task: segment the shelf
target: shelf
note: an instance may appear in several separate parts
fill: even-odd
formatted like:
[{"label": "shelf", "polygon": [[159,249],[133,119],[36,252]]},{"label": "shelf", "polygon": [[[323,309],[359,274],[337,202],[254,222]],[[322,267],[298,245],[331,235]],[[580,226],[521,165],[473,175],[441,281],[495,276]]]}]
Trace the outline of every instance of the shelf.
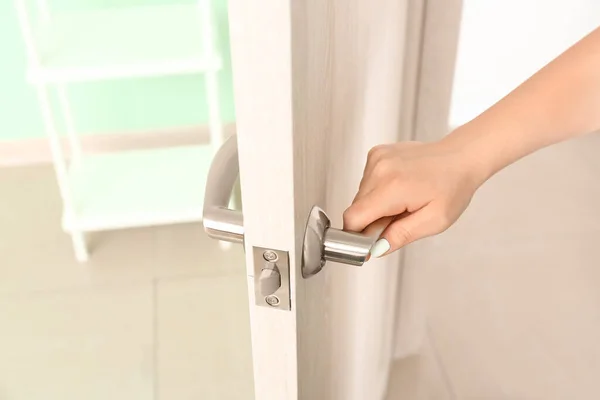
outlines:
[{"label": "shelf", "polygon": [[74,202],[75,215],[64,214],[63,227],[67,232],[78,231],[96,231],[186,222],[201,221],[206,179],[213,154],[211,145],[133,151],[96,155],[84,157],[78,164],[71,166],[69,173],[69,182]]},{"label": "shelf", "polygon": [[196,73],[221,69],[222,61],[219,55],[204,49],[203,33],[205,29],[200,9],[197,5],[162,5],[70,12],[59,12],[51,16],[50,21],[39,23],[34,34],[36,51],[39,56],[39,66],[31,65],[28,72],[28,79],[35,84],[101,80],[110,79]]}]

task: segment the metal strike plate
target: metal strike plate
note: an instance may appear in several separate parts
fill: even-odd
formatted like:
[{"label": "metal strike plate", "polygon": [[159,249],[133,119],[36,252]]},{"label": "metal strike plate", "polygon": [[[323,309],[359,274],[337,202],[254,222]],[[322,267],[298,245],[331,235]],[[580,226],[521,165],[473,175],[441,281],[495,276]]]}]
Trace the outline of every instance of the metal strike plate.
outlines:
[{"label": "metal strike plate", "polygon": [[[291,310],[290,272],[289,257],[288,252],[273,249],[258,247],[253,247],[254,273],[254,281],[255,305],[281,310]],[[262,271],[265,269],[271,269],[275,266],[279,274],[280,284],[279,288],[269,295],[264,295],[265,292],[272,292],[272,289],[262,290],[266,288],[261,288],[261,283],[269,286],[273,285],[273,280],[265,281],[265,277],[270,276]]]}]

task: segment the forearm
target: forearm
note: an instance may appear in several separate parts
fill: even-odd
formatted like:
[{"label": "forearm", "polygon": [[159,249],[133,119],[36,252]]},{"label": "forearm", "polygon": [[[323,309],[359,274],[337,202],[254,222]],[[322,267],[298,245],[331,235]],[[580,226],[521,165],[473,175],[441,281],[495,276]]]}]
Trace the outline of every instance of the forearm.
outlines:
[{"label": "forearm", "polygon": [[442,141],[452,148],[460,149],[474,164],[473,168],[479,169],[482,181],[513,162],[543,147],[586,133],[600,129],[600,27],[583,39],[537,73],[496,104],[472,121],[459,128]]}]

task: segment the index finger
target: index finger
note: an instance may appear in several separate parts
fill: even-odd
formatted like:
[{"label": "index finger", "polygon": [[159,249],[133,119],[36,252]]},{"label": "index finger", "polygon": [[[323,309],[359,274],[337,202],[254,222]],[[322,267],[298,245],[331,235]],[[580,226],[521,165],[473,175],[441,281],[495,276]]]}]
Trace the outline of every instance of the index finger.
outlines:
[{"label": "index finger", "polygon": [[367,226],[383,217],[391,217],[405,212],[407,208],[405,202],[398,201],[393,185],[386,185],[374,189],[370,192],[358,198],[344,213],[343,217],[345,230],[357,232],[362,232]]}]

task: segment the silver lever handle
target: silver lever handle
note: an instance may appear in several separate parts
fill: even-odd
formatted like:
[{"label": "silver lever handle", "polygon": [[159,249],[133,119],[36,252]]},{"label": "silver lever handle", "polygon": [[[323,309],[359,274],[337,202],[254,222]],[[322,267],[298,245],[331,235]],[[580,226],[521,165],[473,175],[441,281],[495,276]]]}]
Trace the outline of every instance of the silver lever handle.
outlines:
[{"label": "silver lever handle", "polygon": [[357,266],[362,266],[366,260],[372,247],[379,237],[385,226],[381,226],[372,236],[368,236],[358,233],[348,232],[330,227],[330,220],[324,211],[315,205],[310,213],[305,232],[302,262],[302,274],[305,279],[319,273],[325,265],[327,260]]},{"label": "silver lever handle", "polygon": [[[224,143],[214,157],[209,172],[206,186],[203,213],[203,222],[206,233],[212,238],[225,241],[240,243],[244,241],[243,215],[240,211],[228,209],[232,190],[239,173],[239,167],[236,135],[232,135]],[[302,262],[302,276],[307,278],[316,274],[322,269],[327,261],[332,261],[360,267],[366,260],[373,245],[380,235],[381,230],[371,236],[339,230],[330,227],[330,220],[324,211],[314,206],[309,216],[305,232]]]},{"label": "silver lever handle", "polygon": [[238,243],[243,243],[244,237],[243,215],[241,211],[233,210],[228,208],[231,195],[233,188],[239,174],[239,168],[237,144],[237,136],[232,134],[224,143],[218,151],[213,159],[209,172],[206,185],[203,212],[203,223],[205,230],[209,237],[220,240]]}]

